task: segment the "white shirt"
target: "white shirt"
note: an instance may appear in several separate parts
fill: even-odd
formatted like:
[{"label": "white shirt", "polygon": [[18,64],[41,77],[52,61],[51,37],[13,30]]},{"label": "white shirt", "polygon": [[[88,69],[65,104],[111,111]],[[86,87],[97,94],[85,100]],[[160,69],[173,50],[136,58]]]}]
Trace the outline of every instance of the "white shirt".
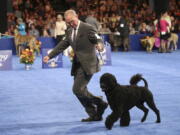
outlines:
[{"label": "white shirt", "polygon": [[65,33],[66,28],[67,29],[66,23],[63,21],[57,21],[56,23],[54,35],[56,37],[58,35],[64,35]]}]

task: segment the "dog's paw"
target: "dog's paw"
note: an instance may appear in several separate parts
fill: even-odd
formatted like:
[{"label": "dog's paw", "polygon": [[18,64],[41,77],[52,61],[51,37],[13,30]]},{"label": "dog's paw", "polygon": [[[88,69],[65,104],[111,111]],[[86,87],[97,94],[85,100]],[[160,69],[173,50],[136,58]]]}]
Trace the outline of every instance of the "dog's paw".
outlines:
[{"label": "dog's paw", "polygon": [[144,116],[141,120],[141,122],[144,122],[146,120],[146,116],[148,115]]},{"label": "dog's paw", "polygon": [[161,121],[162,120],[157,120],[156,123],[160,123]]},{"label": "dog's paw", "polygon": [[142,117],[141,122],[143,122],[147,119],[143,118]]},{"label": "dog's paw", "polygon": [[112,129],[113,123],[112,123],[107,119],[106,118],[105,124],[106,128],[110,130]]},{"label": "dog's paw", "polygon": [[143,118],[142,117],[141,122],[143,122],[147,119]]},{"label": "dog's paw", "polygon": [[106,128],[109,130],[111,130],[112,129],[112,125],[110,124],[105,123]]}]

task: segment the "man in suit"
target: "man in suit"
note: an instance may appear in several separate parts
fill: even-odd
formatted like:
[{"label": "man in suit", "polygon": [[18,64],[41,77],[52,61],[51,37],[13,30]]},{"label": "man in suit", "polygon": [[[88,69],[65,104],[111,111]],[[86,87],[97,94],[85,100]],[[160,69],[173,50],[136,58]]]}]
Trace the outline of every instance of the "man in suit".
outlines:
[{"label": "man in suit", "polygon": [[118,17],[119,23],[117,29],[120,34],[120,39],[124,49],[124,51],[129,51],[130,47],[129,49],[129,27],[127,22],[120,14]]},{"label": "man in suit", "polygon": [[89,117],[81,120],[82,122],[91,121],[98,121],[102,120],[102,115],[107,107],[107,103],[103,101],[100,97],[95,96],[91,93],[88,90],[87,85],[95,72],[97,72],[100,70],[99,66],[99,62],[97,57],[96,54],[96,48],[99,49],[98,42],[98,36],[95,29],[90,25],[79,20],[77,15],[75,11],[73,10],[67,10],[64,15],[66,23],[70,26],[69,27],[66,34],[66,38],[60,42],[58,44],[49,55],[44,57],[42,61],[46,62],[60,53],[62,53],[69,45],[73,48],[75,55],[73,59],[71,73],[72,76],[74,76],[73,92],[76,96],[85,109]]}]

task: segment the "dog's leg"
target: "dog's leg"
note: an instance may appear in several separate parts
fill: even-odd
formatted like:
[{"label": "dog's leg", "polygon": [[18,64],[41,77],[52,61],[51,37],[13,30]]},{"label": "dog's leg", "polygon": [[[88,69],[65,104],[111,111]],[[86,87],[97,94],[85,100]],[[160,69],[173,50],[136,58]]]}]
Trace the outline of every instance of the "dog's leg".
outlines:
[{"label": "dog's leg", "polygon": [[162,53],[162,49],[161,44],[158,51],[160,53]]},{"label": "dog's leg", "polygon": [[138,108],[144,112],[144,114],[141,120],[141,122],[144,122],[146,120],[149,110],[143,105],[145,104],[139,104],[135,106],[137,106],[137,108]]},{"label": "dog's leg", "polygon": [[173,51],[173,47],[171,42],[172,41],[168,40],[167,45],[167,49],[169,49],[169,51]]},{"label": "dog's leg", "polygon": [[171,44],[170,46],[171,42],[172,41],[167,40],[167,42],[165,46],[166,47],[166,51],[167,53],[171,53]]},{"label": "dog's leg", "polygon": [[173,40],[173,49],[176,50],[177,50],[177,42]]},{"label": "dog's leg", "polygon": [[130,115],[129,111],[127,111],[123,113],[120,120],[120,126],[129,126],[130,122]]},{"label": "dog's leg", "polygon": [[19,45],[18,52],[18,56],[20,56],[22,52],[22,47],[23,46]]},{"label": "dog's leg", "polygon": [[153,45],[153,43],[151,43],[150,47],[149,52],[152,53]]},{"label": "dog's leg", "polygon": [[18,57],[18,48],[16,44],[15,43],[16,54]]},{"label": "dog's leg", "polygon": [[152,38],[149,38],[148,42],[149,52],[150,54],[152,51],[152,47],[153,49],[154,44],[152,40]]},{"label": "dog's leg", "polygon": [[161,39],[160,38],[160,42],[159,53],[165,53],[166,51],[165,44],[165,40]]},{"label": "dog's leg", "polygon": [[146,51],[149,53],[150,53],[150,44],[148,42],[147,45]]},{"label": "dog's leg", "polygon": [[112,130],[112,127],[115,121],[116,122],[119,118],[119,117],[118,113],[113,112],[109,115],[108,116],[106,119],[105,124],[106,128],[110,130],[111,128]]},{"label": "dog's leg", "polygon": [[160,117],[160,113],[155,104],[153,98],[150,99],[146,101],[148,106],[154,111],[157,117],[156,123],[160,123],[161,122]]}]

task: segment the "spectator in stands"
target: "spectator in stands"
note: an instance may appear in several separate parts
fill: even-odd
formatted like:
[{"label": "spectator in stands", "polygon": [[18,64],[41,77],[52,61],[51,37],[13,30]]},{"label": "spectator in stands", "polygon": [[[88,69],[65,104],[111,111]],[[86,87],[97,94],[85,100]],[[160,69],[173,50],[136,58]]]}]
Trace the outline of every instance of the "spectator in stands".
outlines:
[{"label": "spectator in stands", "polygon": [[14,13],[16,18],[22,18],[22,12],[17,5],[16,7],[15,5],[14,9]]},{"label": "spectator in stands", "polygon": [[11,25],[8,27],[7,34],[13,36],[18,34],[17,29],[16,30],[15,25]]},{"label": "spectator in stands", "polygon": [[180,33],[180,24],[179,26],[180,22],[180,18],[178,21],[178,19],[174,19],[172,23],[172,32],[176,33]]},{"label": "spectator in stands", "polygon": [[119,20],[117,20],[118,18],[115,13],[112,13],[112,14],[109,19],[111,23],[112,22],[116,22],[115,23]]},{"label": "spectator in stands", "polygon": [[16,25],[15,18],[14,14],[12,13],[8,13],[7,16],[7,23],[9,28],[12,24],[13,25],[15,26]]},{"label": "spectator in stands", "polygon": [[130,21],[129,26],[129,32],[130,30],[129,34],[132,35],[136,33],[132,23]]},{"label": "spectator in stands", "polygon": [[110,34],[111,32],[106,23],[102,24],[102,28],[101,26],[99,33],[100,31],[100,34]]},{"label": "spectator in stands", "polygon": [[50,37],[50,33],[48,25],[45,25],[43,31],[43,36],[46,37]]},{"label": "spectator in stands", "polygon": [[142,34],[149,34],[150,33],[145,22],[141,23],[139,30],[139,33]]},{"label": "spectator in stands", "polygon": [[76,0],[66,0],[67,5],[68,3],[68,8],[75,9],[76,5]]},{"label": "spectator in stands", "polygon": [[85,10],[80,10],[79,15],[79,19],[84,22],[87,22],[85,21],[87,17],[87,11]]},{"label": "spectator in stands", "polygon": [[54,37],[55,33],[55,24],[53,23],[51,23],[49,28],[50,36],[50,37]]},{"label": "spectator in stands", "polygon": [[35,36],[35,37],[39,37],[39,32],[36,28],[35,25],[32,24],[30,27],[29,34]]},{"label": "spectator in stands", "polygon": [[55,24],[54,37],[56,38],[57,42],[60,42],[63,38],[65,35],[65,31],[67,28],[65,21],[63,19],[62,15],[58,14],[57,16],[57,20]]},{"label": "spectator in stands", "polygon": [[17,27],[18,34],[22,35],[26,35],[26,27],[25,23],[24,23],[22,18],[18,18],[17,20],[17,24],[16,29]]},{"label": "spectator in stands", "polygon": [[[86,16],[88,11],[91,9],[92,5],[95,5],[95,8],[93,10],[97,15],[98,13],[98,18],[96,15],[96,17],[100,23],[105,23],[110,24],[110,19],[113,13],[117,14],[118,13],[125,17],[125,18],[128,22],[132,22],[132,24],[135,29],[136,33],[139,33],[138,29],[141,23],[145,22],[149,24],[151,20],[155,20],[154,12],[150,10],[148,3],[148,0],[138,0],[135,2],[132,0],[79,0],[67,0],[67,3],[72,4],[73,1],[73,6],[71,7],[76,8],[76,10],[80,13],[78,13],[80,20],[85,21]],[[52,0],[13,0],[12,3],[14,11],[14,15],[18,18],[22,18],[25,22],[23,23],[27,24],[26,27],[29,27],[32,23],[33,22],[36,27],[37,27],[39,31],[41,36],[43,35],[42,29],[44,25],[48,22],[50,22],[51,23],[47,25],[50,25],[55,22],[54,18],[56,18],[56,14],[54,10],[55,8],[52,7]],[[174,17],[173,24],[173,32],[179,32],[179,20],[177,14],[178,16],[179,10],[178,6],[179,4],[179,0],[173,0],[169,1],[169,14]],[[8,25],[8,30],[10,26],[12,24]],[[29,18],[31,20],[28,22]],[[13,17],[14,21],[16,20]],[[77,5],[76,7],[74,6]]]},{"label": "spectator in stands", "polygon": [[102,23],[108,23],[110,20],[109,14],[107,13],[105,13],[104,17],[102,13]]},{"label": "spectator in stands", "polygon": [[25,7],[26,9],[30,9],[32,4],[31,4],[30,0],[26,0],[25,3]]},{"label": "spectator in stands", "polygon": [[135,18],[133,25],[134,28],[137,35],[139,32],[140,22],[136,19],[138,18]]}]

